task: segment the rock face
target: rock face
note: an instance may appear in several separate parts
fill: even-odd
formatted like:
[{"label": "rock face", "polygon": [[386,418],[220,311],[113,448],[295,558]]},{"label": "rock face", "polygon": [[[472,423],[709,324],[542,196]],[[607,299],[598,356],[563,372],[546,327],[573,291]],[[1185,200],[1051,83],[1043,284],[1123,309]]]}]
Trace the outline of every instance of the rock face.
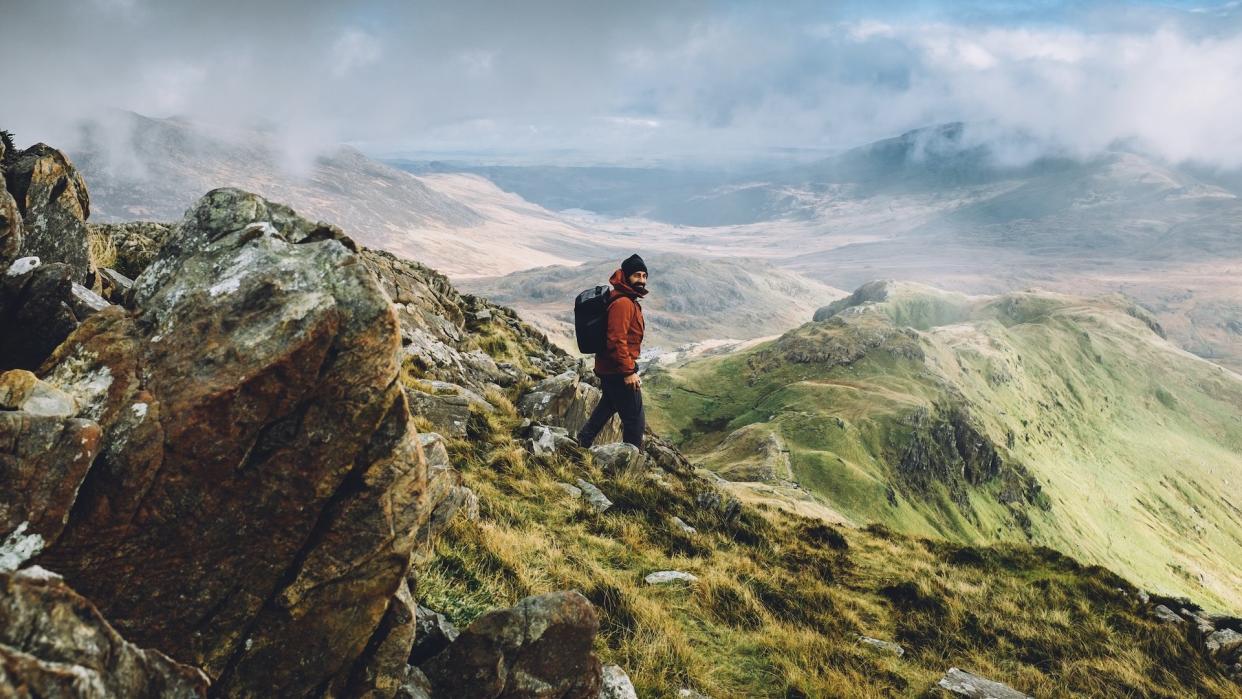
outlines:
[{"label": "rock face", "polygon": [[13,573],[0,573],[0,696],[99,699],[118,697],[174,699],[206,696],[207,678],[197,669],[178,664],[158,651],[141,649],[122,638],[91,604],[65,585],[59,577],[37,567]]},{"label": "rock face", "polygon": [[102,431],[92,420],[72,417],[78,406],[69,395],[39,380],[30,372],[14,370],[0,374],[0,534],[7,534],[26,524],[26,536],[37,536],[43,542],[55,540],[61,533],[82,482],[101,445]]},{"label": "rock face", "polygon": [[[521,414],[535,422],[550,426],[563,427],[571,437],[575,437],[587,420],[602,395],[600,390],[582,381],[576,371],[566,371],[541,381],[520,398],[517,406]],[[596,443],[601,444],[620,441],[621,430],[618,418],[614,416],[597,436]]]},{"label": "rock face", "polygon": [[601,666],[592,651],[592,641],[598,629],[598,621],[594,608],[580,593],[570,591],[527,597],[510,609],[492,611],[479,617],[449,647],[422,666],[433,688],[433,695],[469,699],[597,699],[601,688]]},{"label": "rock face", "polygon": [[361,656],[385,643],[375,635],[408,570],[415,534],[425,519],[426,466],[398,378],[399,334],[396,315],[378,283],[337,228],[300,219],[289,209],[237,190],[212,190],[189,211],[150,266],[135,281],[132,313],[112,306],[87,319],[39,372],[45,381],[75,397],[78,417],[102,428],[102,448],[78,493],[68,525],[37,562],[61,573],[130,638],[203,668],[226,695],[300,695],[346,685]]},{"label": "rock face", "polygon": [[89,213],[89,197],[83,178],[62,152],[40,143],[13,156],[5,169],[5,184],[22,216],[23,226],[22,255],[39,257],[46,263],[66,263],[72,271],[74,281],[86,282],[90,267],[86,223]]},{"label": "rock face", "polygon": [[44,265],[37,257],[23,257],[10,266],[0,279],[0,326],[6,330],[0,337],[0,370],[15,368],[34,370],[75,329],[81,320],[74,312],[73,271],[68,265],[61,263]]},{"label": "rock face", "polygon": [[8,133],[4,133],[4,138],[0,138],[0,270],[7,269],[10,264],[20,256],[23,239],[23,232],[21,212],[11,193],[7,190],[7,181],[4,170],[4,165],[7,160],[9,141]]}]

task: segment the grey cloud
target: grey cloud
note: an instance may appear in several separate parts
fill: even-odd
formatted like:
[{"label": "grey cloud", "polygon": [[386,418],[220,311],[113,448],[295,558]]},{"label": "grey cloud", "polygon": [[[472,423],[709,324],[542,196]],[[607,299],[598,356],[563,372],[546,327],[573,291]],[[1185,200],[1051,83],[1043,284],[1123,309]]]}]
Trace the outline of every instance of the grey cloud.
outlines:
[{"label": "grey cloud", "polygon": [[722,157],[764,149],[788,147],[835,149],[932,123],[959,120],[986,125],[979,133],[1022,133],[1008,153],[1016,159],[1050,148],[1072,154],[1092,152],[1122,138],[1172,159],[1194,159],[1230,167],[1242,165],[1242,148],[1231,125],[1241,121],[1242,32],[1236,11],[1224,6],[1197,12],[1052,3],[1045,22],[1030,21],[1032,3],[1018,3],[1005,15],[976,3],[955,15],[893,10],[869,20],[857,6],[802,3],[778,7],[706,2],[417,2],[157,2],[153,0],[42,1],[5,9],[0,32],[0,64],[10,67],[1,120],[23,140],[68,142],[78,119],[101,116],[112,106],[161,117],[176,114],[224,126],[272,125],[295,163],[326,144],[349,139],[376,151],[458,150],[561,153],[572,150],[602,159],[631,160],[661,156]]}]

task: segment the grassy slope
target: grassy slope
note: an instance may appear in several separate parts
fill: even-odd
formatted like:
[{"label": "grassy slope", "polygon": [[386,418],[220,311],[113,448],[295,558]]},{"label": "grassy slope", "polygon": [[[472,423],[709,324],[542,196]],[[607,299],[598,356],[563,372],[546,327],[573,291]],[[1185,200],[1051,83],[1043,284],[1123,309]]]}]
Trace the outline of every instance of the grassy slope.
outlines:
[{"label": "grassy slope", "polygon": [[[1035,696],[1242,696],[1242,692],[1202,659],[1179,630],[1144,616],[1131,585],[1105,569],[1084,567],[1055,552],[1019,544],[974,548],[893,534],[881,527],[845,531],[777,509],[744,507],[732,518],[698,501],[705,482],[693,476],[636,472],[605,475],[583,454],[532,458],[512,437],[520,420],[501,396],[488,396],[502,410],[472,416],[468,438],[449,442],[452,459],[481,500],[479,521],[458,520],[427,552],[416,587],[419,601],[463,624],[492,607],[509,605],[524,596],[561,588],[578,588],[598,605],[602,630],[596,646],[603,660],[623,665],[644,697],[669,697],[685,686],[719,697],[849,697],[924,696],[949,666],[963,667],[1004,681]],[[579,477],[595,482],[617,504],[599,515],[555,486]],[[646,587],[641,577],[662,568],[690,571],[701,578],[694,586]],[[897,641],[908,651],[901,659],[858,644],[857,633]],[[668,521],[678,514],[699,531],[685,535]]]},{"label": "grassy slope", "polygon": [[[777,433],[789,447],[794,473],[801,483],[854,521],[878,521],[905,532],[967,542],[1031,539],[1116,570],[1153,589],[1205,599],[1211,608],[1242,610],[1242,511],[1230,499],[1242,477],[1242,379],[1175,349],[1140,321],[1109,303],[1045,294],[1013,294],[995,299],[947,299],[918,289],[900,288],[887,300],[848,312],[835,321],[808,324],[776,341],[736,355],[694,361],[650,378],[648,393],[654,425],[670,434],[681,434],[686,451],[706,456],[733,429],[756,423]],[[894,468],[911,436],[910,416],[919,408],[933,412],[945,405],[963,406],[1006,463],[1023,465],[1039,482],[1051,508],[1004,505],[996,483],[968,489],[969,507],[958,506],[936,488],[917,493],[901,487]],[[789,356],[825,346],[847,356],[861,344],[860,359],[790,361]],[[924,331],[892,336],[874,348],[866,339],[892,333],[894,319]],[[898,483],[892,505],[887,487]]]}]

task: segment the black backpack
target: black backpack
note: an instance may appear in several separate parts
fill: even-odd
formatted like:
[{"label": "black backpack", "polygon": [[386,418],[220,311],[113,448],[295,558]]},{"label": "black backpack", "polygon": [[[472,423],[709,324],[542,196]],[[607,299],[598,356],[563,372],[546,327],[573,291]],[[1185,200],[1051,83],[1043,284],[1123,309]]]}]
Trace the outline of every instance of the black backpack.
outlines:
[{"label": "black backpack", "polygon": [[574,309],[575,332],[579,351],[588,354],[602,353],[606,344],[607,312],[611,297],[610,286],[596,286],[582,292],[576,297]]}]

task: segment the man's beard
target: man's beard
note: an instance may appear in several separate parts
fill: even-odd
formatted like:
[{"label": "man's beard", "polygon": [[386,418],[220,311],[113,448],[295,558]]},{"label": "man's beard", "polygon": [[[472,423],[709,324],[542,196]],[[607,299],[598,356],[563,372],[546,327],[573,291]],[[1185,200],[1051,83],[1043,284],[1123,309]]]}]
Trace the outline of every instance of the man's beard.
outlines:
[{"label": "man's beard", "polygon": [[635,290],[640,291],[645,291],[647,287],[646,283],[640,282],[636,282],[631,285]]}]

